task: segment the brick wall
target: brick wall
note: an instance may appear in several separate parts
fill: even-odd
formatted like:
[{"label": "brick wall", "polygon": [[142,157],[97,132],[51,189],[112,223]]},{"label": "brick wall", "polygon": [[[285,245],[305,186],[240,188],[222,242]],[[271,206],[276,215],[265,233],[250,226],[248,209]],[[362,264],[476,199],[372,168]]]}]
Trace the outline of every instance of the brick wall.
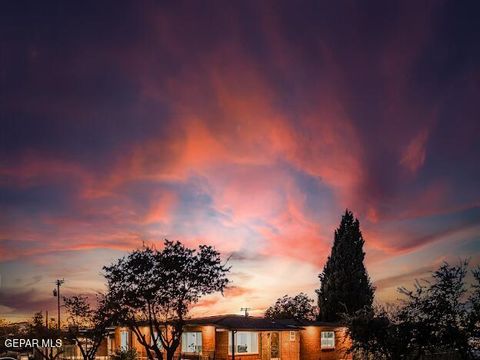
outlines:
[{"label": "brick wall", "polygon": [[[232,355],[228,353],[229,349],[228,345],[229,341],[228,337],[232,335],[227,331],[216,331],[216,359],[223,360],[232,359]],[[258,342],[259,354],[255,354],[245,355],[235,354],[235,359],[244,360],[257,360],[264,359],[262,356],[263,347],[262,345],[264,342],[260,334]]]},{"label": "brick wall", "polygon": [[[344,328],[309,326],[300,332],[300,360],[330,360],[351,359],[351,356],[347,354],[347,351],[350,347],[350,341],[347,336]],[[334,331],[335,335],[335,349],[321,349],[321,331]]]},{"label": "brick wall", "polygon": [[[197,327],[193,326],[188,326],[184,328],[184,332],[202,332],[202,357],[213,357],[215,353],[216,339],[216,332],[214,326],[201,326]],[[177,352],[177,353],[181,353],[181,343]]]},{"label": "brick wall", "polygon": [[300,360],[300,333],[297,331],[293,331],[292,334],[295,337],[290,338],[290,331],[280,331],[281,349],[281,360]]},{"label": "brick wall", "polygon": [[[129,335],[129,347],[136,350],[139,359],[146,359],[147,357],[146,351],[144,347],[138,340],[136,335],[126,327],[116,327],[113,339],[114,343],[112,346],[115,351],[120,349],[121,343],[121,335],[120,335],[122,331],[128,331]],[[141,333],[145,334],[147,342],[151,343],[151,336],[148,327],[141,328]]]},{"label": "brick wall", "polygon": [[219,331],[217,332],[216,333],[216,356],[220,359],[227,359],[228,357],[228,340],[229,332],[227,331]]},{"label": "brick wall", "polygon": [[108,356],[107,338],[103,339],[98,348],[96,356]]},{"label": "brick wall", "polygon": [[[290,341],[290,331],[283,331],[279,332],[280,338],[281,360],[336,360],[351,359],[351,356],[346,356],[346,353],[349,348],[351,343],[347,336],[344,328],[329,327],[310,326],[300,331],[295,331],[295,337],[294,341]],[[215,353],[215,358],[221,360],[227,360],[233,358],[228,353],[228,331],[218,331],[212,326],[207,326],[195,327],[186,327],[185,331],[202,331],[202,357],[213,357]],[[259,354],[249,355],[242,355],[236,354],[236,359],[245,360],[270,360],[270,336],[271,332],[259,332]],[[321,349],[321,331],[335,331],[335,349],[331,350]],[[140,358],[146,358],[146,352],[142,345],[137,341],[136,336],[129,331],[130,337],[129,336],[130,345],[136,349]],[[116,349],[120,346],[120,332],[126,328],[117,327],[115,330],[114,341]],[[145,327],[144,332],[147,336],[148,341],[150,341],[149,331]],[[177,350],[176,355],[181,355],[181,344]],[[103,347],[107,345],[102,345],[102,355],[104,352]]]},{"label": "brick wall", "polygon": [[[298,331],[295,331],[295,337],[292,342],[290,339],[290,331],[279,331],[280,349],[280,356],[281,360],[300,360],[300,335]],[[236,354],[235,358],[241,360],[270,360],[270,340],[271,332],[259,332],[259,353],[248,355]],[[229,332],[225,331],[216,332],[216,359],[231,359],[232,355],[228,355],[228,340]]]}]

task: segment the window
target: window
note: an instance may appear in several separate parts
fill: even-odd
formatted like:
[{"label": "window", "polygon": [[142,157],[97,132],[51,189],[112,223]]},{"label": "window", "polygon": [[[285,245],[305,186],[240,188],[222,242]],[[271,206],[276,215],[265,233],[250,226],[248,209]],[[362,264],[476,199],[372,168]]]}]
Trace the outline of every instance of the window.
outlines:
[{"label": "window", "polygon": [[108,355],[112,354],[113,353],[112,344],[112,340],[111,336],[107,335],[107,347]]},{"label": "window", "polygon": [[[239,331],[235,333],[235,352],[238,354],[258,354],[258,332],[245,332]],[[228,343],[229,341],[229,352],[231,355],[232,349],[232,332],[229,332]]]},{"label": "window", "polygon": [[120,333],[120,348],[123,350],[128,350],[129,346],[129,334],[127,330],[122,330]]},{"label": "window", "polygon": [[290,331],[289,336],[289,340],[292,341],[292,342],[296,340],[296,335],[295,331]]},{"label": "window", "polygon": [[151,345],[153,345],[156,340],[156,343],[159,350],[163,349],[163,345],[162,344],[161,339],[157,332],[154,332],[151,338]]},{"label": "window", "polygon": [[191,353],[200,354],[202,351],[202,333],[200,332],[184,332],[182,335],[182,352],[185,353]]},{"label": "window", "polygon": [[324,349],[334,349],[335,347],[335,335],[333,331],[322,331],[321,334],[321,348]]}]

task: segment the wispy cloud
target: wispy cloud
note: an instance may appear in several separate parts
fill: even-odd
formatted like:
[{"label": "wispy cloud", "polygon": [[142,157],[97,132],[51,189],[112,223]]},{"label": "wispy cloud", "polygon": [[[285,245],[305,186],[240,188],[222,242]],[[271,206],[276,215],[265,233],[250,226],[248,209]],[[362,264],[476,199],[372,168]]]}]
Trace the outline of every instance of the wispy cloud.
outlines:
[{"label": "wispy cloud", "polygon": [[[73,279],[88,275],[57,260],[70,255],[96,267],[81,284],[102,284],[101,265],[145,243],[158,244],[165,238],[182,240],[190,246],[208,242],[230,258],[235,286],[228,296],[204,300],[203,312],[209,303],[227,312],[246,302],[260,311],[279,295],[304,290],[312,294],[342,213],[348,206],[360,219],[366,242],[368,267],[386,266],[401,259],[409,273],[415,254],[446,242],[456,248],[459,239],[478,237],[479,173],[477,163],[479,123],[477,52],[472,51],[475,41],[455,41],[470,36],[462,25],[476,13],[455,4],[399,4],[368,11],[361,5],[307,3],[299,6],[280,1],[273,6],[252,2],[214,7],[176,4],[166,5],[151,1],[136,8],[128,5],[100,6],[86,26],[73,26],[85,15],[46,9],[42,16],[14,12],[0,27],[6,30],[5,55],[0,60],[6,92],[1,112],[3,134],[0,149],[0,258],[8,272],[40,273],[47,278],[62,276],[64,268]],[[402,273],[388,275],[391,280],[373,279],[384,285],[403,282]],[[22,308],[43,306],[34,302]],[[34,286],[41,295],[47,291]]]}]

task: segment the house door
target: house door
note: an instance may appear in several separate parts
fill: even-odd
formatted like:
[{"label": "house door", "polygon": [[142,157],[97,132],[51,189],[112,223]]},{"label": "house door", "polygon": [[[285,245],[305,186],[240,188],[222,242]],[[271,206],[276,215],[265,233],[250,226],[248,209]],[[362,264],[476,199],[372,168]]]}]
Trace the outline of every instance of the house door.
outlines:
[{"label": "house door", "polygon": [[280,358],[280,336],[279,332],[272,332],[270,338],[270,359],[273,360],[279,360]]}]

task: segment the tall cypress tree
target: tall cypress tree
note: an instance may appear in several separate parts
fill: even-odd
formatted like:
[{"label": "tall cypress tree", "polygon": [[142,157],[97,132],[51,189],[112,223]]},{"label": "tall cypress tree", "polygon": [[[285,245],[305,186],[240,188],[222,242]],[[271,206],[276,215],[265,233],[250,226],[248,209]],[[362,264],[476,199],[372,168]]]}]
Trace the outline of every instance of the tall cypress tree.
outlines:
[{"label": "tall cypress tree", "polygon": [[319,275],[320,283],[320,289],[317,290],[320,311],[319,318],[323,321],[340,321],[342,313],[352,314],[358,310],[366,307],[371,308],[374,294],[374,290],[363,262],[365,255],[363,250],[364,240],[361,233],[359,221],[354,216],[352,212],[347,209],[342,217],[340,225],[335,232],[334,239],[334,243],[329,257],[324,267],[323,272]]}]

